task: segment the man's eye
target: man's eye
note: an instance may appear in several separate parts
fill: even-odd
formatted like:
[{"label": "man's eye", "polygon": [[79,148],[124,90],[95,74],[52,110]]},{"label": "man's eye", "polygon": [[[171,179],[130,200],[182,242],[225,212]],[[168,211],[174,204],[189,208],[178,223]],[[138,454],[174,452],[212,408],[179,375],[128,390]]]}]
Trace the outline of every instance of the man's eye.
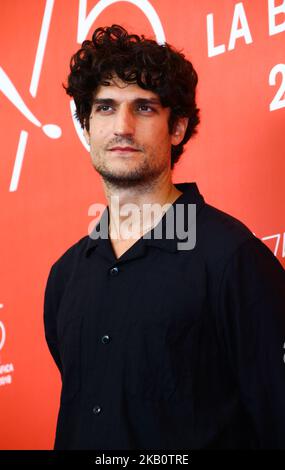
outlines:
[{"label": "man's eye", "polygon": [[110,111],[111,106],[109,105],[99,105],[98,107],[97,105],[96,111],[104,111],[102,112],[106,111],[104,112]]},{"label": "man's eye", "polygon": [[149,112],[153,111],[153,108],[149,107],[151,106],[145,105],[140,105],[139,108],[141,111],[145,111]]}]

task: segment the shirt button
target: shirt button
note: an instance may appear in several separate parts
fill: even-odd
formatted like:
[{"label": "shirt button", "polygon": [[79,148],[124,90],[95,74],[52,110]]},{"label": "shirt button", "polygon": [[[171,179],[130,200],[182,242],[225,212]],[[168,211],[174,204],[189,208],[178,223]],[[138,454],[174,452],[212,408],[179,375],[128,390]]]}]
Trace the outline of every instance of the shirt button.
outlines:
[{"label": "shirt button", "polygon": [[102,343],[105,344],[109,343],[110,341],[110,336],[108,335],[104,335],[101,339]]},{"label": "shirt button", "polygon": [[119,271],[119,268],[115,266],[116,267],[111,268],[110,270],[110,274],[111,276],[115,276],[118,275]]},{"label": "shirt button", "polygon": [[101,411],[101,407],[98,405],[96,405],[93,409],[93,413],[96,415],[98,415]]}]

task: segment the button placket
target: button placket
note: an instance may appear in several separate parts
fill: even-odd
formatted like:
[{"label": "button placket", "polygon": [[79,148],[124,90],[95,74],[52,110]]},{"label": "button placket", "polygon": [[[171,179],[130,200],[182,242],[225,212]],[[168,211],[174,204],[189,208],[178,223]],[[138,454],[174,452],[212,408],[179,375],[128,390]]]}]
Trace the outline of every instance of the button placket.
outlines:
[{"label": "button placket", "polygon": [[97,405],[93,407],[93,412],[95,415],[99,415],[101,412],[101,407],[98,405]]},{"label": "button placket", "polygon": [[112,267],[109,271],[110,275],[113,276],[117,276],[119,273],[119,268],[116,266]]},{"label": "button placket", "polygon": [[104,344],[108,344],[110,341],[110,336],[108,335],[103,335],[101,339],[102,343]]}]

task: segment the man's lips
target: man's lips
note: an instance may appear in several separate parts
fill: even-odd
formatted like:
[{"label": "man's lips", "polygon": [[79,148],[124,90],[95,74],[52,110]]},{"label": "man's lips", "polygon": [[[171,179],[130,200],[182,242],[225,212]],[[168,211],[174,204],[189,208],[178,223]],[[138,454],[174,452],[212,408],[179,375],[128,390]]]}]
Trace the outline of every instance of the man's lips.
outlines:
[{"label": "man's lips", "polygon": [[126,151],[131,152],[129,151],[136,152],[140,150],[130,147],[114,147],[108,150],[113,151],[122,151],[122,152]]}]

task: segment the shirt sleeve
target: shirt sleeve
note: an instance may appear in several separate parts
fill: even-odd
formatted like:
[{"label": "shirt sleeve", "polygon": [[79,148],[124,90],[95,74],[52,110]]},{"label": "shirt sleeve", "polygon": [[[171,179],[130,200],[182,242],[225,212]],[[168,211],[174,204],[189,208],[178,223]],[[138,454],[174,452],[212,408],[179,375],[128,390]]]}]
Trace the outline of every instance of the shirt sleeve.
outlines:
[{"label": "shirt sleeve", "polygon": [[58,347],[57,332],[57,312],[61,296],[61,290],[59,285],[58,280],[56,265],[53,265],[50,270],[46,285],[44,297],[44,322],[45,336],[49,350],[61,374],[62,374],[62,366]]},{"label": "shirt sleeve", "polygon": [[277,448],[285,449],[285,312],[285,272],[281,264],[265,244],[255,237],[242,244],[231,257],[225,268],[220,287],[218,301],[218,315],[217,328],[220,333],[233,376],[239,390],[241,400],[251,419],[258,439],[260,448]]}]

